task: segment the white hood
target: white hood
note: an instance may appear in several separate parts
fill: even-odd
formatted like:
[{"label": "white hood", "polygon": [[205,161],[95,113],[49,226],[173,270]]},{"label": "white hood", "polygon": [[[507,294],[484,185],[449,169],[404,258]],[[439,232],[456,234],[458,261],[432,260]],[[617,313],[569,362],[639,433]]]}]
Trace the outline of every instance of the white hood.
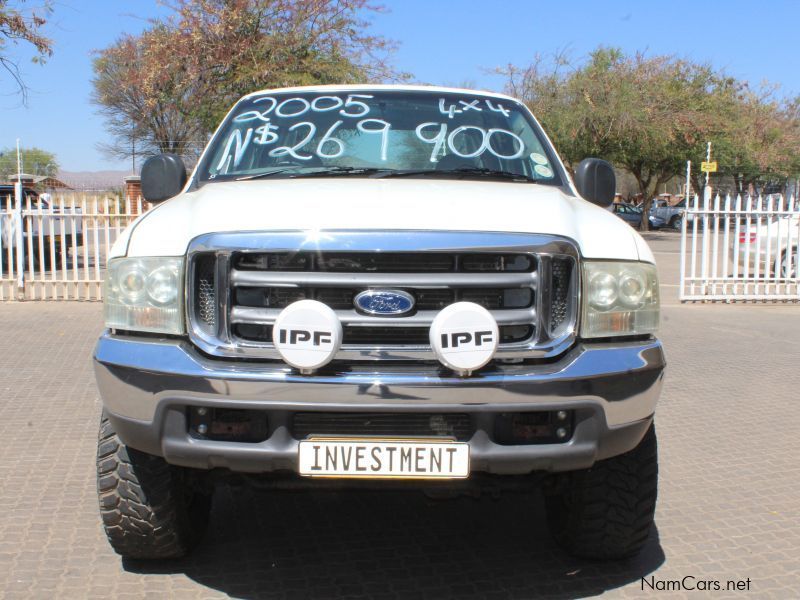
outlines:
[{"label": "white hood", "polygon": [[654,261],[647,246],[627,224],[608,211],[549,186],[509,182],[462,180],[351,178],[291,179],[209,183],[199,190],[179,195],[141,217],[118,241],[110,256],[128,255],[133,256],[177,256],[185,254],[190,241],[199,235],[215,232],[288,230],[446,230],[553,234],[570,238],[577,242],[583,257]]}]

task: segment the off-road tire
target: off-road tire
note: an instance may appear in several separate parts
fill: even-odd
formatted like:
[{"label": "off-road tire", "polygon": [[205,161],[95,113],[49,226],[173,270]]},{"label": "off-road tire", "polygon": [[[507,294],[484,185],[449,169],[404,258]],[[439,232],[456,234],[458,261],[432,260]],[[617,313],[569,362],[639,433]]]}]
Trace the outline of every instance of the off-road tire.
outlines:
[{"label": "off-road tire", "polygon": [[207,526],[211,505],[211,491],[202,486],[202,477],[191,470],[170,465],[162,458],[138,451],[123,444],[105,415],[101,420],[98,442],[97,465],[97,482],[100,510],[105,531],[112,548],[123,557],[138,559],[153,559],[176,558],[186,555],[200,540]]},{"label": "off-road tire", "polygon": [[626,558],[637,554],[645,544],[651,529],[656,504],[658,471],[655,425],[651,426],[637,447],[622,455],[597,462],[592,468],[568,474],[554,492],[546,495],[548,525],[552,535],[565,550],[578,557],[602,560],[612,560]]}]

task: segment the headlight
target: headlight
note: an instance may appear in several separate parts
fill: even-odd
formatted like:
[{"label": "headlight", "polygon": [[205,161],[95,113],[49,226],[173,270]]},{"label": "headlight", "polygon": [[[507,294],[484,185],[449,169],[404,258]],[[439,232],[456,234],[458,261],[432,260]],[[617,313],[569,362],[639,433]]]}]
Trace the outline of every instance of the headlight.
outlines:
[{"label": "headlight", "polygon": [[588,338],[649,334],[658,330],[660,306],[657,273],[654,265],[637,262],[596,262],[588,261],[583,263],[584,279],[583,315],[581,329],[581,337]]},{"label": "headlight", "polygon": [[124,258],[114,259],[109,262],[104,289],[104,310],[106,328],[174,334],[184,333],[183,320],[182,284],[183,258],[164,257],[166,258]]}]

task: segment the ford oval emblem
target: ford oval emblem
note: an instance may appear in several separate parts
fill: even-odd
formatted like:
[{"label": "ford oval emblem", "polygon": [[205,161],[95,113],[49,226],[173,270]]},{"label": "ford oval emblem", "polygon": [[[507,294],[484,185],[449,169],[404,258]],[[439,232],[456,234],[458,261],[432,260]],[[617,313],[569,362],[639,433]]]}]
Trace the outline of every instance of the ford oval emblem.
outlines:
[{"label": "ford oval emblem", "polygon": [[409,312],[413,309],[415,302],[414,297],[410,294],[401,290],[366,290],[355,296],[354,303],[355,307],[361,311],[370,315],[385,316],[397,316],[405,314]]}]

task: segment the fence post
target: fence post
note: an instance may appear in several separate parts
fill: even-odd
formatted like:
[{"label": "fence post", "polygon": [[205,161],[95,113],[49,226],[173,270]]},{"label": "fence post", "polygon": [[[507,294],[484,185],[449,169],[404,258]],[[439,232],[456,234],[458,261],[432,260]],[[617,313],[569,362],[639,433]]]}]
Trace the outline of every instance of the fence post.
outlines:
[{"label": "fence post", "polygon": [[706,296],[709,287],[708,282],[709,241],[708,228],[709,221],[708,217],[710,209],[711,195],[711,190],[710,186],[706,186],[704,190],[703,203],[702,230],[701,267],[701,275],[702,281],[700,285],[701,293]]},{"label": "fence post", "polygon": [[691,209],[691,199],[689,195],[687,183],[687,192],[685,198],[685,208],[681,222],[680,268],[679,302],[684,302],[686,297],[686,256],[687,234],[687,223]]},{"label": "fence post", "polygon": [[23,189],[21,175],[15,184],[15,204],[13,212],[13,220],[15,235],[14,246],[15,244],[15,265],[17,278],[16,283],[16,296],[19,301],[23,301],[25,297],[24,264],[24,241],[23,230],[22,207]]}]

